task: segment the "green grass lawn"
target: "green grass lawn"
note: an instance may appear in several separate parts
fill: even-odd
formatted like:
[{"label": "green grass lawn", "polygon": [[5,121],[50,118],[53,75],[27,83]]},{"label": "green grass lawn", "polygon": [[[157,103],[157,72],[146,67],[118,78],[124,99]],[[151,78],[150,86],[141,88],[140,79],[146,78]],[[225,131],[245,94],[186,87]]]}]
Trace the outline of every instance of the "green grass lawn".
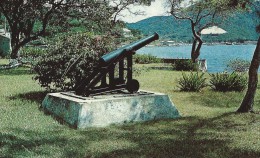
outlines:
[{"label": "green grass lawn", "polygon": [[[245,93],[230,92],[226,93],[213,92],[209,87],[198,93],[187,93],[178,91],[176,80],[181,76],[181,72],[162,70],[155,70],[143,71],[141,75],[137,77],[141,85],[141,89],[160,92],[168,94],[182,115],[182,118],[147,122],[143,123],[131,123],[123,125],[115,125],[105,128],[91,128],[78,130],[72,129],[65,125],[61,124],[50,116],[46,115],[38,109],[46,93],[36,82],[32,80],[32,75],[28,69],[24,68],[20,68],[11,70],[0,71],[0,157],[75,157],[176,157],[184,158],[188,157],[197,158],[207,157],[212,158],[216,157],[231,158],[259,157],[260,153],[260,114],[238,114],[234,113],[238,107]],[[256,94],[255,109],[259,111],[260,107],[260,92]]]}]

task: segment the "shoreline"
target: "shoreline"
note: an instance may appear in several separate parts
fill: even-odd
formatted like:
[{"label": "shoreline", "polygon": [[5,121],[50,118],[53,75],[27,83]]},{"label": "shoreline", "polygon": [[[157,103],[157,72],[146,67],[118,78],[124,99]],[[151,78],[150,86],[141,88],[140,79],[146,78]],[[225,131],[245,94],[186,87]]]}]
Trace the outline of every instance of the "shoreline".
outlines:
[{"label": "shoreline", "polygon": [[[256,45],[257,43],[257,41],[246,41],[242,42],[206,42],[202,44],[205,45],[210,45],[208,46],[215,45]],[[172,41],[168,42],[164,41],[158,41],[161,43],[147,45],[146,47],[150,47],[163,46],[170,46],[168,47],[175,46],[181,46],[192,45],[192,43],[188,43],[176,42],[176,43]]]}]

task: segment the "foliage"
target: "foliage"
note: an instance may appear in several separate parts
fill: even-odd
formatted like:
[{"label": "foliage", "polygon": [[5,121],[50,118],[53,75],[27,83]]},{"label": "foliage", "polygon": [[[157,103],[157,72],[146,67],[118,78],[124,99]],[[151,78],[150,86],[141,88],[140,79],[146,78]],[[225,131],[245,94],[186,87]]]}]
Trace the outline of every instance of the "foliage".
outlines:
[{"label": "foliage", "polygon": [[202,30],[210,26],[213,26],[217,24],[221,21],[219,17],[221,17],[225,14],[220,14],[221,12],[225,12],[225,7],[219,7],[222,5],[216,5],[214,0],[208,0],[192,1],[188,1],[188,3],[184,0],[178,0],[180,1],[172,0],[168,0],[167,2],[171,9],[170,13],[175,19],[189,21],[190,25],[190,33],[192,33],[192,37],[193,37],[192,41],[191,58],[193,62],[197,61],[200,55],[200,52],[203,42],[201,35]]},{"label": "foliage", "polygon": [[193,63],[192,60],[188,59],[178,59],[174,61],[173,68],[178,71],[197,71],[199,69],[199,65],[197,63]]},{"label": "foliage", "polygon": [[22,52],[21,56],[23,58],[33,57],[32,58],[38,57],[44,54],[47,50],[43,48],[39,47],[24,47],[22,50],[23,54]]},{"label": "foliage", "polygon": [[247,84],[247,76],[246,78],[244,74],[233,72],[230,74],[225,72],[223,73],[210,74],[211,78],[210,77],[210,82],[212,89],[216,90],[217,91],[225,92],[230,91],[242,91],[246,88]]},{"label": "foliage", "polygon": [[[11,43],[12,49],[11,58],[17,58],[19,49],[28,43],[41,37],[52,35],[58,32],[77,31],[90,31],[95,30],[95,32],[103,33],[112,30],[115,23],[110,19],[113,14],[118,9],[109,5],[107,1],[100,2],[98,1],[83,1],[73,0],[67,1],[45,0],[31,0],[23,1],[11,0],[7,0],[0,3],[0,11],[6,18],[9,28],[11,35]],[[84,30],[80,29],[84,26],[85,28]],[[72,30],[71,27],[76,27]],[[76,22],[74,20],[75,18]]]},{"label": "foliage", "polygon": [[200,74],[198,72],[194,73],[192,72],[188,75],[184,73],[182,73],[182,79],[181,77],[178,81],[180,90],[183,91],[190,91],[197,92],[199,91],[203,88],[207,86],[206,82],[206,78],[204,77],[204,73]]},{"label": "foliage", "polygon": [[139,64],[143,64],[156,63],[160,63],[161,61],[161,59],[160,59],[155,56],[153,56],[149,54],[135,54],[133,57],[134,62]]},{"label": "foliage", "polygon": [[142,35],[142,34],[140,30],[132,29],[130,29],[131,32],[134,37],[138,37],[139,38],[140,37],[141,39]]},{"label": "foliage", "polygon": [[30,47],[26,47],[22,48],[21,52],[22,51],[20,58],[21,56],[21,59],[22,63],[26,64],[33,65],[36,63],[40,56],[46,53],[47,49],[36,46],[28,46]]},{"label": "foliage", "polygon": [[250,65],[250,61],[242,59],[236,58],[238,59],[231,60],[228,62],[227,67],[232,71],[241,72],[245,72],[249,70]]},{"label": "foliage", "polygon": [[52,45],[49,46],[47,53],[43,54],[40,58],[38,62],[33,68],[36,73],[35,80],[38,80],[41,86],[49,89],[60,90],[69,90],[73,89],[76,84],[91,73],[97,64],[99,57],[110,49],[110,43],[112,40],[107,37],[103,36],[93,36],[95,35],[84,33],[86,34],[75,34],[67,36],[62,37]]}]

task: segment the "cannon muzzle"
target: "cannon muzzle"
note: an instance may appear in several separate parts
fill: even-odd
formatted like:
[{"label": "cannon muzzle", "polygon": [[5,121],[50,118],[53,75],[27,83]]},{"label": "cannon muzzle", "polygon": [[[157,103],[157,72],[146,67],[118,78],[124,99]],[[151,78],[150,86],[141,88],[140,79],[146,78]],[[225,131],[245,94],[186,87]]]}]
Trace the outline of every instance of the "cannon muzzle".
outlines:
[{"label": "cannon muzzle", "polygon": [[106,66],[107,65],[115,62],[129,55],[131,55],[137,50],[154,41],[158,39],[159,39],[159,35],[156,33],[154,33],[154,34],[148,37],[142,39],[133,43],[127,45],[109,53],[102,56],[99,61],[102,66]]}]

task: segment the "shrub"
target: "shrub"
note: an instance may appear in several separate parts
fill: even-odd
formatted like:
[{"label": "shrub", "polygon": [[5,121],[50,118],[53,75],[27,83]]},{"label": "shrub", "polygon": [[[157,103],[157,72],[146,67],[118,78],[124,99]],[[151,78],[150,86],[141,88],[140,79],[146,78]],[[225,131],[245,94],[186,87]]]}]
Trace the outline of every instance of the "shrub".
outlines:
[{"label": "shrub", "polygon": [[199,67],[197,63],[193,63],[192,60],[188,59],[178,59],[174,62],[173,67],[174,69],[178,71],[198,71]]},{"label": "shrub", "polygon": [[34,47],[24,47],[22,50],[21,58],[22,57],[26,58],[31,57],[36,57],[40,56],[46,52],[46,49],[38,47],[32,46]]},{"label": "shrub", "polygon": [[23,63],[28,63],[32,65],[36,65],[34,64],[36,63],[38,58],[42,55],[46,53],[47,50],[43,48],[37,47],[25,47],[22,49],[21,58],[23,59],[21,59]]},{"label": "shrub", "polygon": [[204,78],[204,73],[200,74],[198,72],[194,73],[191,72],[190,75],[186,75],[185,73],[182,73],[182,79],[181,77],[178,81],[180,90],[183,91],[191,91],[195,92],[199,91],[203,88],[207,86],[206,82],[206,78]]},{"label": "shrub", "polygon": [[244,72],[248,71],[250,66],[250,61],[249,61],[242,59],[237,58],[237,59],[232,60],[228,61],[227,68],[231,70],[231,71]]},{"label": "shrub", "polygon": [[211,77],[210,82],[212,89],[217,90],[215,91],[220,91],[224,92],[229,91],[242,91],[246,88],[247,82],[247,77],[244,77],[246,76],[240,73],[234,72],[231,73],[231,74],[224,72],[225,73],[210,74]]},{"label": "shrub", "polygon": [[135,63],[142,64],[157,63],[163,62],[160,60],[162,59],[160,59],[155,56],[153,56],[149,54],[136,54],[132,57],[135,59],[133,59]]},{"label": "shrub", "polygon": [[93,71],[94,67],[97,66],[98,58],[110,49],[109,44],[110,39],[93,36],[95,35],[84,33],[86,34],[75,34],[67,36],[63,36],[58,39],[54,44],[49,46],[48,51],[41,56],[38,62],[34,65],[33,69],[36,73],[34,79],[39,81],[40,85],[48,89],[59,90],[72,90],[76,84],[80,82]]}]

